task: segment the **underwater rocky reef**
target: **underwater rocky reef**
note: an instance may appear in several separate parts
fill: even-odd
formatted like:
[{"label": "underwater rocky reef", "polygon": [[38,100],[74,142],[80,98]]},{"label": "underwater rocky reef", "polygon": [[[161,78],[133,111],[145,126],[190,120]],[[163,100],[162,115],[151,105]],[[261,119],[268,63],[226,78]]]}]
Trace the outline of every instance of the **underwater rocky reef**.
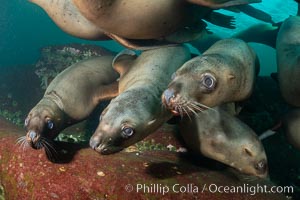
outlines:
[{"label": "underwater rocky reef", "polygon": [[[177,183],[181,185],[193,183],[195,188],[211,183],[231,185],[252,184],[258,181],[253,178],[242,178],[240,174],[220,163],[188,152],[176,126],[165,124],[153,134],[119,153],[111,155],[100,155],[87,148],[89,138],[98,124],[99,113],[104,109],[107,103],[101,103],[94,113],[85,121],[63,131],[56,140],[58,153],[47,157],[44,150],[33,150],[16,143],[18,138],[25,134],[23,123],[25,116],[31,108],[41,97],[44,91],[43,84],[44,78],[35,72],[41,69],[41,66],[49,67],[49,74],[45,74],[45,77],[51,77],[52,70],[58,73],[65,68],[54,69],[53,66],[66,66],[70,61],[74,62],[84,59],[83,55],[75,54],[68,54],[69,59],[63,59],[65,53],[60,49],[77,49],[81,52],[97,52],[102,55],[112,53],[98,46],[84,46],[72,44],[71,45],[46,47],[41,50],[41,59],[34,65],[21,68],[27,70],[16,70],[0,79],[3,90],[1,90],[1,138],[2,142],[1,149],[1,184],[4,189],[5,196],[9,199],[31,199],[50,198],[54,199],[63,197],[67,199],[76,196],[80,199],[107,198],[116,198],[120,195],[135,199],[147,199],[149,194],[127,193],[124,188],[128,183],[135,184],[142,180],[147,180],[147,184],[161,184],[171,185]],[[300,182],[298,158],[300,153],[287,143],[283,134],[279,132],[263,141],[268,158],[271,182],[265,184],[292,185],[295,190],[294,194],[260,196],[260,194],[253,196],[246,194],[216,195],[205,192],[181,194],[183,199],[193,199],[197,197],[204,199],[248,199],[249,197],[257,199],[285,199],[285,196],[298,198]],[[258,77],[256,82],[254,91],[250,98],[243,103],[243,108],[239,116],[240,119],[254,129],[256,133],[261,133],[275,125],[280,118],[281,114],[289,108],[280,95],[278,85],[275,80],[270,77]],[[30,86],[31,90],[15,90],[16,84],[6,84],[15,80],[19,73],[27,73],[26,80],[19,79],[18,85]],[[168,194],[163,196],[155,195],[149,195],[153,198],[172,198],[174,194]],[[61,59],[57,59],[61,53]],[[133,177],[137,178],[133,182]],[[2,72],[0,76],[4,76]]]},{"label": "underwater rocky reef", "polygon": [[[151,1],[133,0],[95,0],[91,1],[75,0],[52,1],[48,0],[29,0],[28,4],[36,6],[34,11],[43,11],[48,20],[59,28],[62,34],[74,37],[76,44],[64,40],[63,45],[50,45],[54,35],[41,34],[48,42],[40,42],[39,57],[34,63],[0,67],[0,199],[7,199],[267,199],[287,199],[296,200],[300,198],[300,139],[299,135],[300,125],[299,49],[300,43],[300,0],[291,0],[286,5],[291,9],[282,14],[281,21],[277,21],[277,15],[261,6],[263,0],[155,0]],[[266,56],[258,46],[263,45],[272,50],[272,54]],[[110,41],[110,50],[103,47],[105,41]],[[273,73],[264,77],[271,69]],[[16,50],[14,56],[22,51]]]}]

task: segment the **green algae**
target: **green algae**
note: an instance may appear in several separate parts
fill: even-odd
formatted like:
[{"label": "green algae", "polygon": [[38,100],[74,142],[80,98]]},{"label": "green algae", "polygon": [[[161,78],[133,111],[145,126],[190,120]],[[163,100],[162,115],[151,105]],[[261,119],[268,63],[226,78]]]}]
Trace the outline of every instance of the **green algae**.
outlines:
[{"label": "green algae", "polygon": [[36,65],[36,69],[35,73],[39,78],[41,82],[40,84],[41,88],[45,90],[53,79],[62,71],[71,65],[76,63],[82,60],[95,56],[100,56],[101,54],[95,50],[91,49],[84,45],[78,46],[71,45],[69,46],[51,46],[42,48],[41,53],[41,57]]},{"label": "green algae", "polygon": [[0,116],[1,116],[7,120],[20,127],[24,126],[23,125],[22,115],[23,117],[23,115],[21,111],[14,112],[8,111],[10,110],[4,109],[5,110],[0,109]]},{"label": "green algae", "polygon": [[89,141],[89,137],[87,135],[85,131],[75,132],[77,133],[72,132],[68,132],[64,131],[57,136],[55,140],[62,142],[64,142],[76,144],[85,144]]},{"label": "green algae", "polygon": [[155,140],[144,140],[146,141],[141,141],[135,144],[135,145],[140,152],[151,150],[167,150],[171,151],[176,152],[176,147],[172,146],[171,148],[167,148],[169,147],[162,145],[164,144],[156,143]]}]

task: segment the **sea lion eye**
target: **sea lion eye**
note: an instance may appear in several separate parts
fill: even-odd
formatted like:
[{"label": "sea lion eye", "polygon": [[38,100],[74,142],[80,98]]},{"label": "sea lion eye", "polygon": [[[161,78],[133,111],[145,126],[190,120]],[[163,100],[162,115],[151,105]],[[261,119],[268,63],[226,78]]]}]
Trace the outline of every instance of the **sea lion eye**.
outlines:
[{"label": "sea lion eye", "polygon": [[52,130],[54,126],[54,124],[50,119],[49,121],[48,119],[47,124],[48,129]]},{"label": "sea lion eye", "polygon": [[134,134],[134,130],[130,127],[124,127],[123,126],[122,131],[121,133],[124,138],[126,138],[130,137]]},{"label": "sea lion eye", "polygon": [[24,126],[27,127],[29,120],[27,117],[24,122]]},{"label": "sea lion eye", "polygon": [[258,162],[255,166],[256,169],[261,172],[265,172],[267,169],[267,164],[265,160],[262,160]]},{"label": "sea lion eye", "polygon": [[176,75],[175,71],[171,76],[171,80],[175,79]]},{"label": "sea lion eye", "polygon": [[206,73],[208,74],[204,74],[202,81],[202,83],[205,87],[206,88],[210,90],[213,90],[215,88],[216,80],[214,76],[210,74]]}]

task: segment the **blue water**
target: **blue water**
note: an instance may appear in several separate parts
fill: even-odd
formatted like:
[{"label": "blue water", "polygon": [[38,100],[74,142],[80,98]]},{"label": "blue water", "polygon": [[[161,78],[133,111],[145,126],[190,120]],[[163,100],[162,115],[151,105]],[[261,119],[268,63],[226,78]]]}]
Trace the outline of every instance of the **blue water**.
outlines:
[{"label": "blue water", "polygon": [[88,43],[101,44],[102,46],[117,50],[121,50],[121,46],[114,42],[99,42],[83,40],[72,37],[62,31],[58,28],[41,8],[25,0],[1,0],[0,9],[0,61],[0,66],[32,64],[39,58],[39,49],[44,46],[57,44],[78,43]]},{"label": "blue water", "polygon": [[[108,41],[104,42],[81,40],[68,35],[58,28],[41,8],[25,0],[1,0],[0,9],[0,67],[5,66],[31,64],[35,63],[39,56],[39,49],[44,46],[58,44],[76,43],[99,44],[107,48],[117,51],[121,50],[122,47],[115,42]],[[296,3],[292,0],[263,0],[263,2],[258,4],[251,4],[255,7],[265,11],[271,15],[275,22],[282,21],[290,15],[295,15],[297,8]],[[209,25],[209,29],[225,37],[230,37],[231,34],[242,30],[260,21],[241,13],[237,14],[231,12],[221,11],[226,14],[233,15],[236,17],[236,27],[238,28],[233,31],[228,29]],[[263,66],[267,66],[261,70],[261,75],[267,75],[276,69],[275,55],[275,51],[272,49],[263,45],[253,45],[259,56]]]}]

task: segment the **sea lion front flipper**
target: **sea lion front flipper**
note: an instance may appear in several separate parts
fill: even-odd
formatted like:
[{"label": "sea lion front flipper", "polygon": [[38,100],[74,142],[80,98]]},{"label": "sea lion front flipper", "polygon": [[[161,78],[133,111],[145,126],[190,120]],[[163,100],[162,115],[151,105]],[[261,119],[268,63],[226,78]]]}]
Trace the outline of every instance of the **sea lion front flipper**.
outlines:
[{"label": "sea lion front flipper", "polygon": [[206,29],[207,24],[204,21],[200,20],[192,24],[181,29],[170,35],[163,38],[166,41],[173,43],[183,43],[195,40],[203,37],[206,35],[212,33]]},{"label": "sea lion front flipper", "polygon": [[235,18],[233,16],[229,16],[224,14],[212,11],[209,15],[205,16],[205,18],[204,19],[215,25],[230,29],[235,29]]},{"label": "sea lion front flipper", "polygon": [[129,49],[137,50],[141,50],[141,51],[154,49],[159,48],[163,46],[173,46],[177,44],[172,44],[169,42],[163,40],[145,39],[129,39],[118,36],[114,34],[108,33],[106,33],[110,38],[118,42],[125,47]]},{"label": "sea lion front flipper", "polygon": [[237,6],[236,6],[240,11],[252,17],[265,22],[268,23],[274,24],[276,23],[272,20],[272,16],[265,12],[254,7],[250,5],[239,5]]},{"label": "sea lion front flipper", "polygon": [[116,81],[108,85],[106,85],[101,87],[98,92],[95,96],[96,101],[98,102],[97,104],[104,100],[110,100],[115,97],[119,95],[119,91],[118,89],[119,83],[120,82]]},{"label": "sea lion front flipper", "polygon": [[224,0],[226,1],[222,0],[186,0],[187,2],[204,6],[216,9],[219,8],[221,8],[233,6],[246,4],[255,3],[259,3],[262,1],[260,0]]},{"label": "sea lion front flipper", "polygon": [[265,24],[261,23],[252,26],[247,29],[242,31],[234,35],[231,37],[241,39],[246,42],[252,42],[264,44],[269,46],[275,49],[276,47],[276,40],[279,29],[280,24],[274,26],[270,24]]},{"label": "sea lion front flipper", "polygon": [[124,49],[124,50],[117,54],[113,60],[112,65],[115,71],[116,70],[120,75],[121,78],[128,70],[132,64],[132,63],[137,57],[136,53],[133,51],[128,49]]}]

